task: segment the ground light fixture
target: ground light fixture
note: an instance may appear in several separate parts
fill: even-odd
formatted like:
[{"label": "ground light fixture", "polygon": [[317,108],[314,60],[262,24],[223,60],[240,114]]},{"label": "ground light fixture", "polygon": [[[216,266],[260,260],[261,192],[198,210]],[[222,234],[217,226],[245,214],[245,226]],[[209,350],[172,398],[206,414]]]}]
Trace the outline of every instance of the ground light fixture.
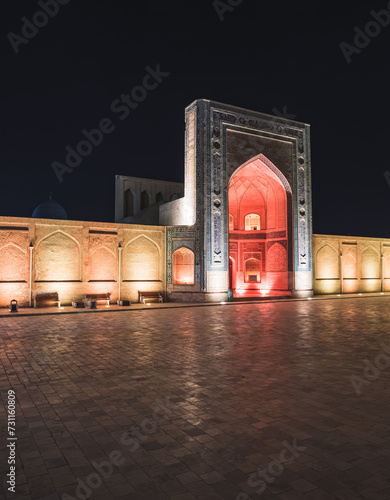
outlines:
[{"label": "ground light fixture", "polygon": [[13,313],[17,313],[18,311],[18,304],[17,300],[13,299],[10,302],[9,311]]}]

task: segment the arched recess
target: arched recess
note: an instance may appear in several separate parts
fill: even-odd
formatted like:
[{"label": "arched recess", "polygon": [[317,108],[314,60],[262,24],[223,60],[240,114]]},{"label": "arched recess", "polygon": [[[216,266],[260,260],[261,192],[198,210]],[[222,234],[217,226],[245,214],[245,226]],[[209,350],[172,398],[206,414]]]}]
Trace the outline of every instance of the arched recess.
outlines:
[{"label": "arched recess", "polygon": [[58,230],[44,237],[36,246],[35,259],[35,281],[81,281],[80,248],[76,239],[60,230]]},{"label": "arched recess", "polygon": [[343,252],[343,279],[357,279],[358,277],[358,268],[357,264],[356,253],[355,255],[350,251],[344,254]]},{"label": "arched recess", "polygon": [[261,219],[260,215],[252,213],[245,216],[245,231],[261,230]]},{"label": "arched recess", "polygon": [[148,207],[149,205],[149,196],[146,190],[145,190],[141,192],[140,199],[140,209],[142,210]]},{"label": "arched recess", "polygon": [[27,281],[27,253],[14,243],[8,243],[0,249],[0,281]]},{"label": "arched recess", "polygon": [[257,259],[253,258],[251,258],[245,261],[245,283],[260,283],[261,281],[261,261]]},{"label": "arched recess", "polygon": [[361,279],[380,279],[380,260],[378,251],[374,247],[370,245],[362,252],[361,257]]},{"label": "arched recess", "polygon": [[390,250],[385,250],[383,257],[383,275],[384,279],[390,279]]},{"label": "arched recess", "polygon": [[129,188],[125,190],[124,195],[124,212],[123,214],[124,218],[131,217],[134,215],[134,196],[132,190]]},{"label": "arched recess", "polygon": [[186,247],[181,247],[173,253],[173,284],[188,285],[194,285],[195,281],[195,256],[194,252],[190,249]]},{"label": "arched recess", "polygon": [[328,244],[324,244],[318,251],[316,255],[316,275],[317,279],[339,279],[339,262],[338,253],[335,248],[334,248]]},{"label": "arched recess", "polygon": [[287,252],[286,248],[279,243],[274,243],[270,248],[268,252],[268,258],[267,269],[271,272],[283,272],[287,271]]},{"label": "arched recess", "polygon": [[125,247],[123,253],[122,268],[123,266],[122,275],[124,281],[157,281],[161,280],[160,271],[160,250],[158,246],[155,242],[145,235],[140,235],[129,242]]},{"label": "arched recess", "polygon": [[231,214],[229,214],[229,231],[233,231],[234,229],[234,216]]},{"label": "arched recess", "polygon": [[[239,229],[243,229],[246,217],[242,214],[252,206],[252,210],[247,212],[246,216],[251,212],[259,214],[263,223],[262,225],[264,229],[284,229],[287,227],[292,230],[292,192],[290,184],[285,177],[270,160],[261,154],[248,161],[233,172],[229,182],[229,213],[233,215],[236,219],[241,219],[239,222]],[[259,207],[256,211],[253,207]]]},{"label": "arched recess", "polygon": [[[236,285],[237,295],[245,295],[246,291],[253,297],[253,289],[257,290],[258,295],[266,289],[270,295],[273,290],[277,295],[284,291],[288,294],[293,288],[292,277],[289,283],[289,271],[293,273],[293,217],[292,190],[286,178],[271,161],[261,154],[251,159],[236,170],[231,177],[228,186],[229,215],[233,216],[236,222],[233,230],[229,224],[229,256],[237,253]],[[247,253],[263,255],[256,281],[259,285],[255,287],[248,286],[249,281],[245,266]],[[265,259],[268,249],[277,243],[278,244]],[[279,264],[275,264],[276,259]]]},{"label": "arched recess", "polygon": [[116,272],[116,257],[114,253],[107,248],[103,246],[90,253],[89,272],[89,281],[111,281],[115,280]]}]

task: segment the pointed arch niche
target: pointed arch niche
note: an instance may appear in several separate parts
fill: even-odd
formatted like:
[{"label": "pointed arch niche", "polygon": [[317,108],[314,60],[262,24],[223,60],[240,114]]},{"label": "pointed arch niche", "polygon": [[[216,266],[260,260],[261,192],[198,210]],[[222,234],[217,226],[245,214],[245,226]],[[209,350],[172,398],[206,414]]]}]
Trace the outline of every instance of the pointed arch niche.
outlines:
[{"label": "pointed arch niche", "polygon": [[145,235],[140,235],[128,243],[124,250],[122,265],[122,273],[124,281],[157,281],[161,280],[160,273],[160,250],[156,243]]},{"label": "pointed arch niche", "polygon": [[61,230],[58,230],[44,237],[38,244],[36,248],[35,265],[35,281],[60,281],[64,282],[71,281],[81,281],[81,275],[80,248],[76,239]]},{"label": "pointed arch niche", "polygon": [[173,284],[186,285],[194,285],[195,281],[195,256],[193,251],[186,247],[182,247],[173,252]]},{"label": "pointed arch niche", "polygon": [[[292,246],[291,242],[292,232],[292,201],[291,188],[288,182],[281,172],[262,154],[245,163],[234,172],[230,180],[228,188],[229,214],[229,256],[236,264],[234,268],[234,278],[230,270],[230,285],[236,296],[289,295],[289,281],[288,277],[289,265],[292,261]],[[234,226],[230,221],[234,219]]]}]

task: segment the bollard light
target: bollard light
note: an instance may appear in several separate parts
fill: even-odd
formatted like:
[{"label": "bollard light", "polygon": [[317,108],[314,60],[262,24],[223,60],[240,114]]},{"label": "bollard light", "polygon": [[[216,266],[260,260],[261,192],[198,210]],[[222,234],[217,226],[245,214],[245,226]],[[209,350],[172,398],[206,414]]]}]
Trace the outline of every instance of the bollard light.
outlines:
[{"label": "bollard light", "polygon": [[18,304],[17,300],[13,299],[14,300],[11,300],[9,308],[10,313],[11,312],[18,312]]}]

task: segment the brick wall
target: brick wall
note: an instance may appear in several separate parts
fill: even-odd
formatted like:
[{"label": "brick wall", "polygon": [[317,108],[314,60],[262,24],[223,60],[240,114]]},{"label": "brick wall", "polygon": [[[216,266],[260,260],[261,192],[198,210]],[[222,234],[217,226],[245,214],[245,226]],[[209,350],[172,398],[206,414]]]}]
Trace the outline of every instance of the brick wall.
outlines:
[{"label": "brick wall", "polygon": [[329,294],[373,292],[390,291],[390,239],[343,236],[321,235],[313,235],[314,286],[314,294]]},{"label": "brick wall", "polygon": [[138,291],[165,291],[165,227],[73,221],[4,217],[0,217],[0,307],[7,307],[11,299],[16,299],[21,306],[29,306],[31,288],[32,294],[58,291],[62,304],[66,305],[75,300],[80,300],[88,293],[111,293],[111,302],[115,303],[119,296],[119,256],[121,252],[121,298],[138,302]]}]

